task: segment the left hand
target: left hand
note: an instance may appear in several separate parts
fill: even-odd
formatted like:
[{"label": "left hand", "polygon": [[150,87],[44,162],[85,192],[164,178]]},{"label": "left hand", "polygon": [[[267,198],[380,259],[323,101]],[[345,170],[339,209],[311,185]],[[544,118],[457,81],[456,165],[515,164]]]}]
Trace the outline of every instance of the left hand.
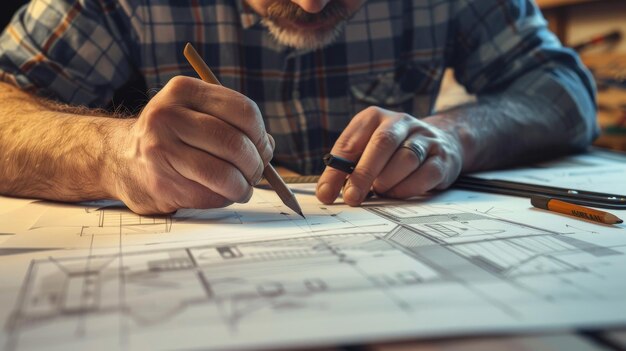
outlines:
[{"label": "left hand", "polygon": [[[406,114],[391,111],[376,107],[369,107],[356,115],[350,122],[333,147],[331,153],[349,160],[358,161],[357,165],[346,183],[343,196],[345,203],[351,206],[359,206],[372,188],[377,194],[394,198],[404,199],[424,194],[432,189],[444,189],[450,186],[460,174],[463,164],[463,154],[461,144],[456,136],[422,120]],[[318,181],[316,194],[319,200],[327,205],[333,203],[338,196],[344,184],[347,173],[327,167]],[[406,143],[412,143],[425,154],[421,163],[418,157],[419,153],[405,147]],[[431,120],[442,117],[430,117]]]}]

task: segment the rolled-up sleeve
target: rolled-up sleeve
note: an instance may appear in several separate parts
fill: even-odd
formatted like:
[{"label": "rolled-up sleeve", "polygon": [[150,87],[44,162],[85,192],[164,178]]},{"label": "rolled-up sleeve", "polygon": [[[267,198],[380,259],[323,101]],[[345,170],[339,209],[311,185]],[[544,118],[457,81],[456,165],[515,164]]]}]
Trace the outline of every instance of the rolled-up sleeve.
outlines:
[{"label": "rolled-up sleeve", "polygon": [[565,133],[570,146],[577,149],[583,149],[593,141],[599,132],[596,120],[595,87],[591,75],[584,67],[576,53],[562,46],[558,39],[547,29],[547,23],[535,3],[529,0],[459,0],[454,2],[453,38],[450,59],[457,80],[480,99],[506,98],[517,99],[533,104],[533,110],[538,111],[547,119],[558,121],[558,127]]},{"label": "rolled-up sleeve", "polygon": [[102,107],[109,103],[116,89],[124,85],[133,76],[133,67],[130,58],[128,40],[133,36],[125,30],[125,20],[116,7],[116,2],[104,0],[32,0],[29,5],[19,10],[0,37],[0,79],[28,91],[67,103],[97,107]]}]

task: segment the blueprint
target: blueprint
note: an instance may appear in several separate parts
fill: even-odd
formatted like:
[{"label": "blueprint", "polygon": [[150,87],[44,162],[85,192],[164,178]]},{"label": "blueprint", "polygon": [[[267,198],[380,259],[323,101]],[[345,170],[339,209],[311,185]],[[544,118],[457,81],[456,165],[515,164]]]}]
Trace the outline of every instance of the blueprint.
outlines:
[{"label": "blueprint", "polygon": [[0,317],[5,319],[2,340],[6,350],[57,349],[207,349],[211,350],[339,345],[390,339],[533,330],[539,328],[593,327],[626,323],[626,278],[626,227],[599,225],[531,208],[527,199],[454,190],[431,198],[404,202],[371,202],[360,208],[320,205],[312,194],[313,185],[299,185],[296,192],[307,219],[291,213],[270,190],[257,190],[250,203],[216,210],[188,210],[161,217],[138,216],[112,202],[73,205],[47,204],[30,225],[6,240],[2,250],[34,250],[30,253],[0,254],[0,270],[2,278]]}]

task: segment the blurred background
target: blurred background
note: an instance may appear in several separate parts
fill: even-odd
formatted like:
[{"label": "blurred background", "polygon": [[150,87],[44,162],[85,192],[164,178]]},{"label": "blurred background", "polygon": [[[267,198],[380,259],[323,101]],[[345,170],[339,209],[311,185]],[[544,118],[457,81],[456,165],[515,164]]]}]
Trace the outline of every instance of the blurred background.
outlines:
[{"label": "blurred background", "polygon": [[537,0],[550,24],[551,29],[558,35],[565,44],[579,51],[583,60],[595,76],[598,87],[598,118],[603,130],[601,137],[596,141],[597,145],[626,151],[626,1],[622,0]]},{"label": "blurred background", "polygon": [[[553,32],[557,34],[564,44],[577,50],[594,75],[599,89],[598,100],[599,109],[598,117],[603,133],[595,144],[599,146],[626,151],[626,38],[626,0],[536,0],[543,11]],[[454,81],[451,72],[447,72],[437,107],[442,108],[472,99]],[[4,10],[0,12],[0,28],[4,28],[18,8],[29,1],[25,0],[2,0]]]},{"label": "blurred background", "polygon": [[[598,88],[598,120],[602,129],[602,134],[593,144],[626,152],[626,0],[536,0],[549,23],[551,29],[563,43],[579,52],[584,62],[594,75]],[[439,110],[472,98],[465,94],[463,88],[457,85],[452,77],[452,73],[447,71],[438,105]]]},{"label": "blurred background", "polygon": [[[602,133],[594,145],[622,151],[626,151],[626,0],[535,0],[542,10],[553,32],[560,38],[564,45],[568,46],[579,52],[583,61],[594,75],[598,88],[598,120],[602,129]],[[451,72],[447,72],[442,88],[442,93],[437,104],[439,110],[471,99],[460,86],[455,83]]]}]

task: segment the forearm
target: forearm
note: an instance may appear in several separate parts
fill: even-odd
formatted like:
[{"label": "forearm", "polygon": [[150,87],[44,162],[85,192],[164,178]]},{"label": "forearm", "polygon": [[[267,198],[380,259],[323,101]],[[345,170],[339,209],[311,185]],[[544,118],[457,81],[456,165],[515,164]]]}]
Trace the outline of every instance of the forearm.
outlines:
[{"label": "forearm", "polygon": [[593,132],[589,130],[591,124],[589,116],[580,116],[575,128],[567,124],[571,119],[561,118],[562,111],[554,108],[553,104],[538,101],[523,95],[503,94],[449,110],[423,120],[448,132],[460,142],[463,155],[463,172],[471,172],[539,161],[580,150],[591,142]]},{"label": "forearm", "polygon": [[113,149],[115,136],[121,125],[133,122],[129,120],[109,118],[99,111],[66,108],[43,101],[5,83],[0,83],[0,194],[23,197],[33,197],[61,201],[77,201],[112,197],[112,191],[109,181],[113,176],[116,154]]}]

